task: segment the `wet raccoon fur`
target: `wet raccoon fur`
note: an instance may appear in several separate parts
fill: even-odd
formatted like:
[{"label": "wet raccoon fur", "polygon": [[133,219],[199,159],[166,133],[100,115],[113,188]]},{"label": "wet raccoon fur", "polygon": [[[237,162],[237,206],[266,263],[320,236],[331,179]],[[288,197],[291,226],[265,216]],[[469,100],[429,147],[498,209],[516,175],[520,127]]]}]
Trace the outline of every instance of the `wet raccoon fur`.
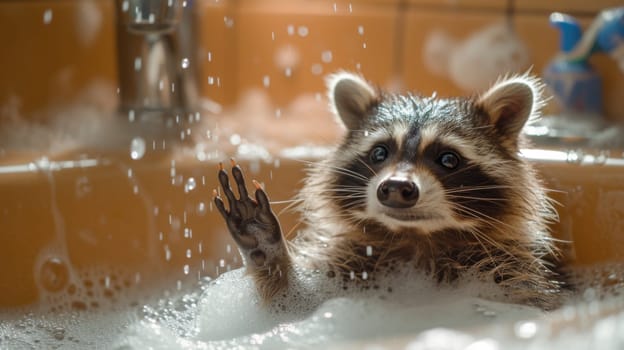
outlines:
[{"label": "wet raccoon fur", "polygon": [[440,282],[451,282],[468,272],[476,273],[481,279],[494,281],[502,287],[509,301],[550,309],[557,305],[560,283],[552,268],[559,255],[546,226],[556,215],[531,165],[519,155],[524,141],[521,131],[527,121],[537,116],[541,103],[539,82],[527,75],[502,79],[482,95],[469,98],[449,98],[425,97],[409,94],[391,94],[376,89],[359,76],[343,71],[328,78],[329,96],[333,111],[346,130],[343,140],[327,158],[314,165],[299,196],[301,216],[308,227],[300,231],[293,243],[285,240],[264,190],[256,183],[255,200],[248,196],[240,168],[233,164],[232,173],[241,196],[237,199],[230,188],[227,171],[220,169],[219,179],[229,203],[229,211],[218,195],[215,202],[239,247],[248,271],[254,276],[261,296],[268,301],[278,292],[288,287],[287,276],[296,263],[326,266],[330,276],[368,275],[397,264],[414,264]]}]

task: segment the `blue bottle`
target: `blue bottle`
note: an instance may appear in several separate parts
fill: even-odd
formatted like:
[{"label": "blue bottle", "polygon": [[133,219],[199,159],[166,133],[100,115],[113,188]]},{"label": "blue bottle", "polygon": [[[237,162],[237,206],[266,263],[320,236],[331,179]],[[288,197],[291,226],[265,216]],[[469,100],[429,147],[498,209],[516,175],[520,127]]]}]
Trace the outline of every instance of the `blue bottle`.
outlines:
[{"label": "blue bottle", "polygon": [[[599,76],[589,63],[588,59],[593,50],[594,41],[590,42],[587,32],[584,37],[579,23],[571,16],[559,13],[553,13],[550,17],[550,24],[560,30],[560,53],[549,63],[544,72],[544,80],[561,109],[561,114],[570,116],[587,115],[602,116],[602,83]],[[587,48],[588,43],[592,46]]]},{"label": "blue bottle", "polygon": [[550,24],[560,30],[560,52],[549,65],[544,72],[544,78],[565,113],[570,114],[579,114],[602,115],[602,86],[600,78],[587,61],[590,55],[596,52],[602,52],[607,54],[617,61],[624,74],[624,6],[603,10],[584,33],[576,20],[571,16],[559,13],[553,13],[550,17]]}]

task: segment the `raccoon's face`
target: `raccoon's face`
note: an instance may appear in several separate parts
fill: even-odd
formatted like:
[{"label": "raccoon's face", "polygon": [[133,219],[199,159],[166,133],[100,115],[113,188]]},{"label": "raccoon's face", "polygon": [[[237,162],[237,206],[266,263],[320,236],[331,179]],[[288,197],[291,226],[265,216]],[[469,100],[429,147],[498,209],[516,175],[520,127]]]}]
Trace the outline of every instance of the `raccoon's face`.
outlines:
[{"label": "raccoon's face", "polygon": [[341,72],[330,81],[330,96],[336,113],[348,130],[346,138],[332,160],[333,178],[329,187],[342,215],[354,222],[376,221],[393,231],[411,231],[428,234],[447,229],[466,229],[499,222],[512,205],[514,191],[522,177],[517,175],[526,170],[518,156],[518,134],[530,116],[534,115],[538,90],[528,78],[513,78],[499,83],[478,99],[442,99],[395,95],[381,95],[359,77]]}]

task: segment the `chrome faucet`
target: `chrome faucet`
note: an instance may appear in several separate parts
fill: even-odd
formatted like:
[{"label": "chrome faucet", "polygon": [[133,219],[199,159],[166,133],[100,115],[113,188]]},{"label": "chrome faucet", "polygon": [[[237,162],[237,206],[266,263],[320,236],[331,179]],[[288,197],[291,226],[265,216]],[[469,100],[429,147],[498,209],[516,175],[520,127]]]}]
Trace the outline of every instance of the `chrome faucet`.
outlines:
[{"label": "chrome faucet", "polygon": [[196,71],[194,62],[196,41],[192,7],[192,0],[116,0],[117,12],[117,25],[119,88],[121,110],[129,113],[129,118],[148,118],[165,113],[180,114],[192,111],[196,104],[197,98]]}]

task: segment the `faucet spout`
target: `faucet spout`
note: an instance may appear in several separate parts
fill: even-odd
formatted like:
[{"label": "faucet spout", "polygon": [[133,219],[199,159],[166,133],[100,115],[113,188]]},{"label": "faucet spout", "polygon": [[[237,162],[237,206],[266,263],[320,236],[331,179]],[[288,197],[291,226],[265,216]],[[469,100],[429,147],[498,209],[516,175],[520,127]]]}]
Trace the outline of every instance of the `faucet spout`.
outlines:
[{"label": "faucet spout", "polygon": [[117,28],[120,107],[122,111],[133,111],[132,115],[148,116],[165,113],[183,113],[193,110],[197,99],[194,62],[193,58],[195,49],[194,25],[191,0],[117,0]]}]

